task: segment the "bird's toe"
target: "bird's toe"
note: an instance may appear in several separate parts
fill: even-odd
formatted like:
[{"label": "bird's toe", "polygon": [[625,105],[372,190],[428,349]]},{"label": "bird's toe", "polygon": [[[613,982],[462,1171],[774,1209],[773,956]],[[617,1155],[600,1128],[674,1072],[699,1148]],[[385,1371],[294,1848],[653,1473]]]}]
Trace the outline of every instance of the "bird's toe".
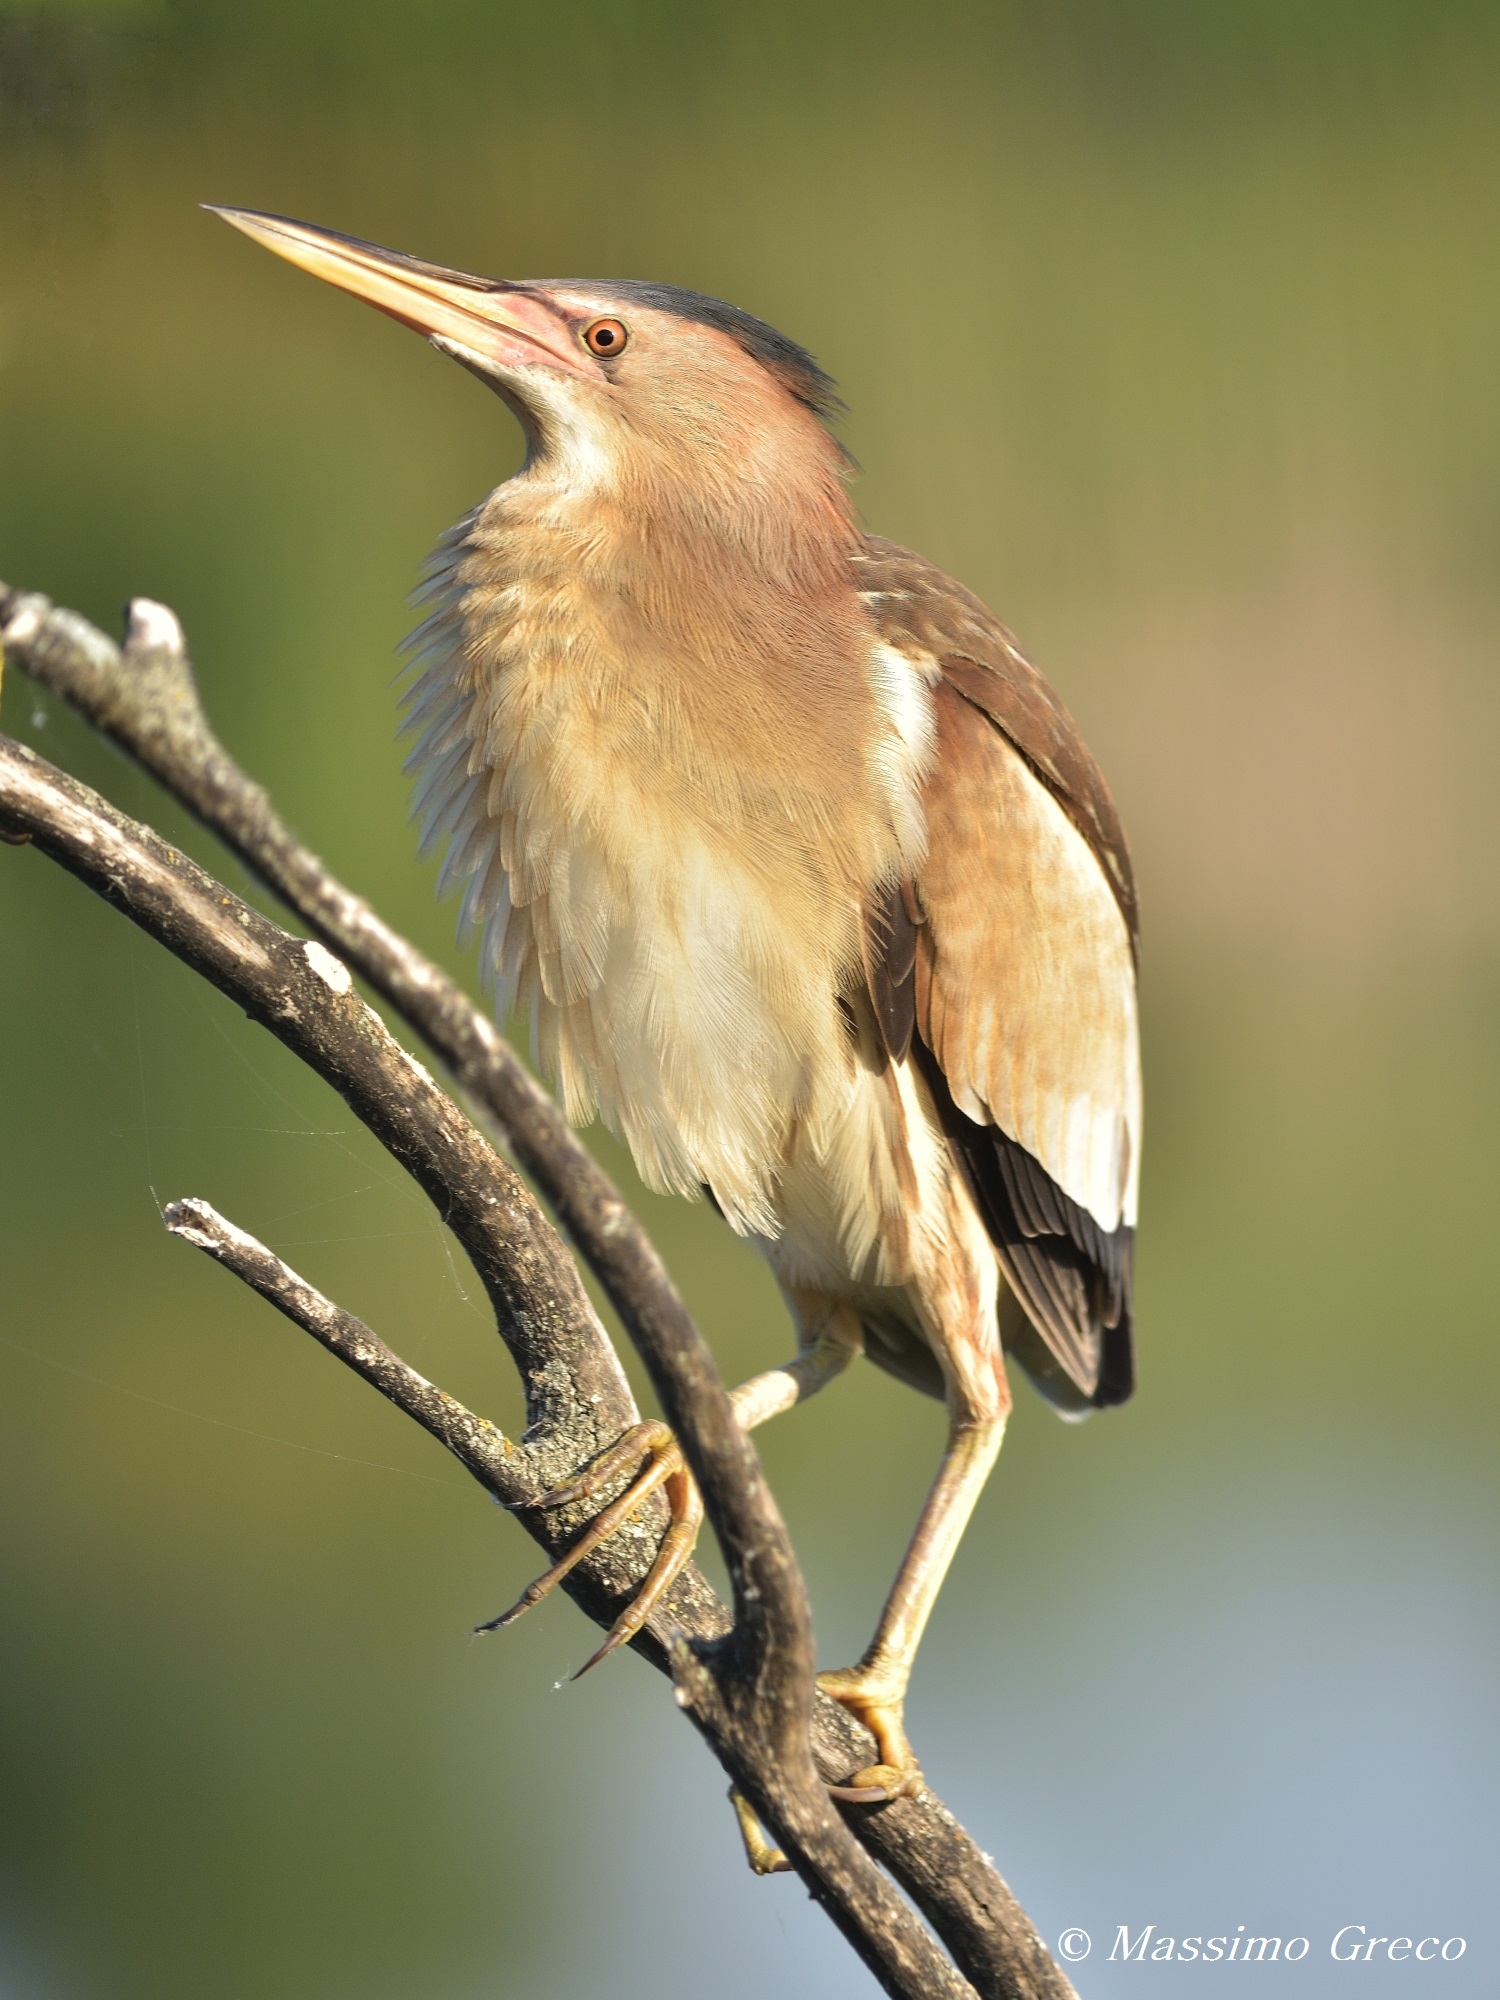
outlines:
[{"label": "bird's toe", "polygon": [[781,1850],[768,1839],[753,1807],[735,1785],[730,1787],[729,1798],[736,1814],[748,1864],[754,1873],[759,1876],[792,1871],[792,1865]]},{"label": "bird's toe", "polygon": [[900,1767],[887,1764],[872,1765],[856,1772],[842,1784],[827,1787],[830,1797],[844,1803],[876,1804],[889,1802],[899,1798],[917,1796],[925,1787],[920,1767],[914,1762]]},{"label": "bird's toe", "polygon": [[662,1489],[668,1502],[669,1523],[651,1568],[636,1594],[597,1650],[572,1677],[576,1679],[641,1630],[654,1607],[691,1558],[703,1512],[701,1498],[669,1428],[657,1421],[635,1425],[590,1464],[578,1478],[541,1496],[533,1505],[551,1509],[588,1499],[627,1471],[637,1474],[623,1492],[595,1518],[547,1573],[530,1585],[514,1606],[477,1628],[478,1633],[498,1630],[510,1624],[550,1593],[574,1567],[618,1530],[655,1490]]}]

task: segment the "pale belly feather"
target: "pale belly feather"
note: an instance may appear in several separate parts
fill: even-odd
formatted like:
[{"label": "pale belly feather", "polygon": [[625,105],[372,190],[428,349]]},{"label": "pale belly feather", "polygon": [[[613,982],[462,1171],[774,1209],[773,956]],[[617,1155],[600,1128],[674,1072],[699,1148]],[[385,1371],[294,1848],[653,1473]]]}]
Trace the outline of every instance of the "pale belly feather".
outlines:
[{"label": "pale belly feather", "polygon": [[[930,738],[923,672],[876,646],[869,664],[870,759],[854,792],[829,793],[815,758],[779,782],[742,762],[746,777],[695,772],[685,754],[681,694],[639,656],[627,669],[566,593],[516,585],[475,591],[461,556],[475,527],[466,523],[441,550],[409,713],[422,733],[409,765],[421,774],[414,803],[428,847],[447,843],[444,884],[465,884],[461,925],[481,931],[481,966],[502,1010],[528,1017],[537,1054],[575,1123],[598,1113],[626,1142],[647,1185],[694,1197],[707,1188],[732,1227],[758,1245],[788,1294],[833,1294],[919,1333],[911,1292],[932,1291],[931,1267],[951,1250],[955,1204],[969,1208],[920,1086],[904,1065],[893,1071],[849,1017],[865,1008],[859,939],[867,894],[921,851],[917,789]],[[993,1298],[993,1257],[977,1284]]]}]

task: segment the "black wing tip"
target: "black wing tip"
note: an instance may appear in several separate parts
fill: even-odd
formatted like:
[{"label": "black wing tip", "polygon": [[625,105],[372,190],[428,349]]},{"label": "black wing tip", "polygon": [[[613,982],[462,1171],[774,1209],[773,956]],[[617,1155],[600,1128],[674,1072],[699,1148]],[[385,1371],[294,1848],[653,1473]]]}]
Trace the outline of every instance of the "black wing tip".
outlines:
[{"label": "black wing tip", "polygon": [[943,1125],[998,1254],[1018,1311],[1002,1314],[1002,1341],[1048,1398],[1069,1411],[1115,1407],[1130,1399],[1135,1387],[1132,1292],[1134,1229],[1127,1223],[1107,1232],[1053,1180],[1032,1154],[996,1126],[978,1124],[956,1106],[935,1057],[919,1036],[913,1045]]},{"label": "black wing tip", "polygon": [[1092,1398],[1092,1406],[1101,1409],[1121,1406],[1132,1398],[1136,1388],[1133,1316],[1127,1310],[1117,1326],[1105,1330],[1098,1378]]}]

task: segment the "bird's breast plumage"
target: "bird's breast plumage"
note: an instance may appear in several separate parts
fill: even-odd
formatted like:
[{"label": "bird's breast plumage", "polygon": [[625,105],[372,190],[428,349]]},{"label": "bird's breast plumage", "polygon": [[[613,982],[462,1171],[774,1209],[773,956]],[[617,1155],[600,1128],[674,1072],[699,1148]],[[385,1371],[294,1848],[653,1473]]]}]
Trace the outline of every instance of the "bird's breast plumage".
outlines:
[{"label": "bird's breast plumage", "polygon": [[[594,499],[586,511],[524,473],[456,528],[436,553],[409,702],[416,811],[429,847],[446,847],[441,884],[463,886],[461,926],[481,933],[481,964],[503,1011],[528,1015],[535,1051],[576,1122],[598,1113],[625,1139],[648,1185],[691,1195],[706,1187],[736,1230],[761,1240],[786,1285],[852,1296],[871,1325],[920,1322],[938,1244],[963,1260],[976,1299],[1005,1272],[1075,1392],[1112,1399],[1128,1387],[1129,1256],[1140,1143],[1131,874],[1112,804],[1065,711],[981,605],[918,559],[851,535],[798,574],[769,577],[732,547],[710,550]],[[899,967],[884,913],[900,904],[917,936]],[[888,1036],[904,1016],[911,1047]]]},{"label": "bird's breast plumage", "polygon": [[[713,593],[706,611],[632,593],[629,561],[593,567],[579,535],[537,519],[503,490],[440,545],[432,570],[408,717],[416,731],[414,807],[429,848],[445,844],[444,885],[463,884],[462,922],[480,931],[482,964],[503,1009],[529,1014],[536,1049],[576,1120],[599,1111],[625,1138],[650,1185],[693,1194],[706,1185],[736,1228],[774,1238],[783,1230],[788,1160],[847,1144],[852,1102],[870,1089],[839,1000],[859,987],[862,914],[874,887],[916,864],[922,843],[921,783],[933,738],[928,674],[880,642],[846,583],[821,631],[816,599],[755,621],[764,607]],[[847,1216],[835,1230],[870,1235]]]}]

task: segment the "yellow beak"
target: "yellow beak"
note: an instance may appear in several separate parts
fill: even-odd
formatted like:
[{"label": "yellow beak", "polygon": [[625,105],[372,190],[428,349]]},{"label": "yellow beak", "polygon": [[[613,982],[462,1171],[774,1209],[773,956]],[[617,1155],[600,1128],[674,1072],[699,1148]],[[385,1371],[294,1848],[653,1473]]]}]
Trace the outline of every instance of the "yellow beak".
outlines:
[{"label": "yellow beak", "polygon": [[206,204],[206,208],[279,256],[381,310],[480,372],[502,374],[539,363],[596,378],[600,371],[566,316],[534,291],[440,267],[348,236],[275,215]]}]

